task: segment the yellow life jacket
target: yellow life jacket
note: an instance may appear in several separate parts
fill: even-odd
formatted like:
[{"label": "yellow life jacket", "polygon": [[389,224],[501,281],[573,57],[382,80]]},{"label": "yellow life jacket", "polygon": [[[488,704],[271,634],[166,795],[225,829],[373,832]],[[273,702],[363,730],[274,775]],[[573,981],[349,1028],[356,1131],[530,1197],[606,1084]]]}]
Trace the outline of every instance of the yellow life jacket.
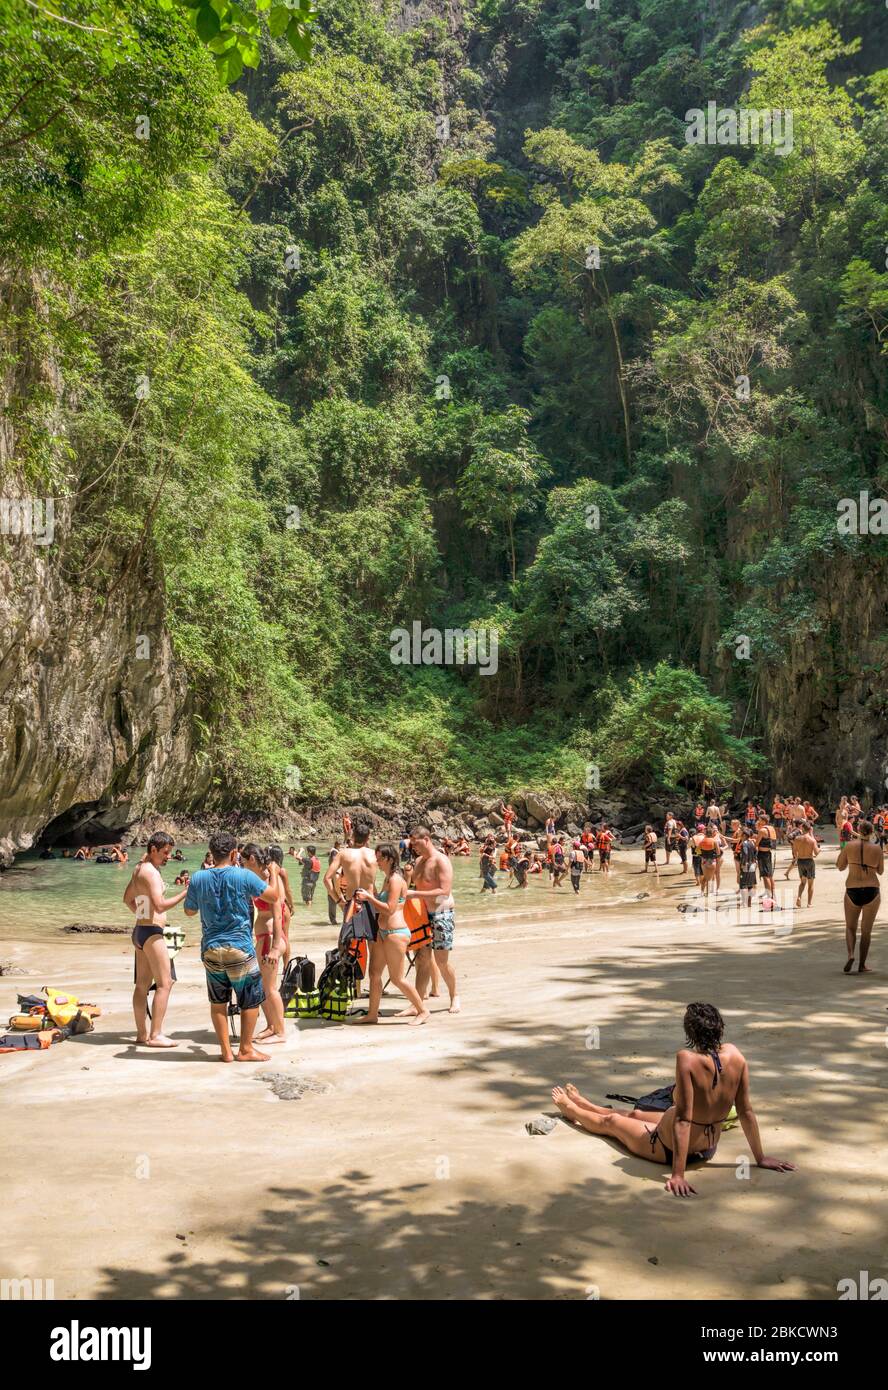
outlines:
[{"label": "yellow life jacket", "polygon": [[50,1025],[45,1014],[26,1014],[20,1013],[10,1016],[8,1024],[9,1028],[18,1032],[37,1032]]},{"label": "yellow life jacket", "polygon": [[63,1027],[70,1023],[80,1010],[80,1003],[77,997],[69,992],[58,987],[46,986],[42,992],[45,996],[47,1012],[57,1026]]}]

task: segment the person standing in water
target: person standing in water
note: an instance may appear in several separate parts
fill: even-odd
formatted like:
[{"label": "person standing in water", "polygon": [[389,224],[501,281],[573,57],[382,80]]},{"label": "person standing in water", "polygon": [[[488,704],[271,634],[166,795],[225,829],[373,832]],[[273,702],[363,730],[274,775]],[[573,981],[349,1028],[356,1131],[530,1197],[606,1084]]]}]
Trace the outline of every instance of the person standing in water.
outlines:
[{"label": "person standing in water", "polygon": [[[652,825],[647,823],[644,830],[643,838],[644,852],[644,873],[647,874],[649,866],[653,866],[655,875],[659,880],[659,872],[656,858],[658,837]],[[673,843],[670,838],[670,849]],[[666,858],[668,864],[668,851]]]},{"label": "person standing in water", "polygon": [[[317,849],[313,843],[306,846],[301,861],[301,894],[303,905],[311,907],[321,867],[317,854]],[[333,919],[335,922],[335,910]]]},{"label": "person standing in water", "polygon": [[[430,1016],[420,992],[409,983],[405,974],[407,952],[410,946],[411,932],[404,919],[403,906],[407,898],[407,883],[400,870],[398,850],[394,845],[385,843],[377,846],[375,853],[376,862],[385,876],[378,895],[367,889],[357,888],[355,896],[359,902],[371,904],[378,912],[378,939],[375,945],[378,953],[383,954],[390,979],[406,998],[410,1007],[404,1015],[411,1026],[425,1024]],[[382,973],[371,973],[369,1007],[367,1016],[355,1021],[359,1024],[378,1024],[382,990]]]},{"label": "person standing in water", "polygon": [[[158,1048],[173,1048],[179,1044],[164,1035],[163,1025],[174,979],[172,963],[164,936],[166,913],[181,902],[187,894],[187,888],[167,899],[160,870],[168,862],[174,843],[173,837],[164,832],[155,832],[148,841],[145,856],[137,866],[123,895],[123,902],[137,917],[131,937],[135,952],[135,983],[132,1001],[137,1033],[136,1043]],[[148,995],[153,981],[155,985],[155,1000],[150,1032],[148,1026]]]},{"label": "person standing in water", "polygon": [[614,836],[608,826],[607,822],[602,822],[597,837],[597,846],[599,854],[599,872],[609,877],[610,870],[612,847],[614,840]]},{"label": "person standing in water", "polygon": [[496,870],[495,847],[493,841],[485,841],[481,849],[479,864],[479,871],[482,883],[481,893],[489,890],[494,896],[497,890],[496,883]]},{"label": "person standing in water", "polygon": [[839,871],[848,870],[844,903],[847,958],[843,973],[851,973],[854,964],[858,923],[860,927],[858,973],[870,973],[870,969],[866,964],[873,926],[881,901],[879,880],[884,870],[884,852],[880,846],[872,843],[873,825],[864,819],[858,821],[856,841],[843,846],[835,863]]}]

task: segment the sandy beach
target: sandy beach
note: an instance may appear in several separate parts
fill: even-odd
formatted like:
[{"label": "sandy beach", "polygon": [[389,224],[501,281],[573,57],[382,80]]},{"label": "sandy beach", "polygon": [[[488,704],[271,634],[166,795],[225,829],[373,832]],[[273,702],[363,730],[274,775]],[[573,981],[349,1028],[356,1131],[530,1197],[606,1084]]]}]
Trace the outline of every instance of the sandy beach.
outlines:
[{"label": "sandy beach", "polygon": [[[623,851],[611,883],[584,883],[582,897],[536,884],[525,893],[500,891],[496,912],[479,913],[476,893],[459,892],[455,956],[465,1011],[452,1017],[441,998],[429,1026],[411,1029],[392,1019],[373,1029],[303,1021],[269,1064],[218,1065],[196,943],[180,953],[167,1030],[181,1046],[165,1054],[132,1045],[131,948],[125,936],[23,942],[6,915],[1,956],[21,970],[0,980],[4,1014],[15,1011],[15,994],[57,983],[102,1006],[96,1031],[43,1053],[2,1059],[5,1216],[0,1274],[53,1281],[55,1298],[480,1299],[835,1299],[838,1279],[882,1268],[888,1201],[884,1116],[886,1016],[884,922],[875,924],[872,976],[843,975],[842,878],[834,869],[835,847],[820,857],[813,909],[750,922],[675,910],[687,887],[674,860],[658,884],[641,876],[641,850]],[[739,1127],[724,1134],[715,1161],[691,1173],[698,1198],[681,1201],[664,1193],[665,1169],[561,1123],[549,1135],[529,1137],[524,1122],[552,1109],[550,1086],[570,1080],[597,1103],[609,1092],[638,1094],[671,1081],[683,1007],[693,999],[718,1004],[732,1040],[746,1053],[766,1152],[798,1162],[797,1173],[746,1170],[747,1144]],[[294,944],[321,961],[334,929],[301,929],[297,911]],[[394,1016],[400,997],[388,992],[382,1008]],[[779,852],[778,887],[789,855]]]}]

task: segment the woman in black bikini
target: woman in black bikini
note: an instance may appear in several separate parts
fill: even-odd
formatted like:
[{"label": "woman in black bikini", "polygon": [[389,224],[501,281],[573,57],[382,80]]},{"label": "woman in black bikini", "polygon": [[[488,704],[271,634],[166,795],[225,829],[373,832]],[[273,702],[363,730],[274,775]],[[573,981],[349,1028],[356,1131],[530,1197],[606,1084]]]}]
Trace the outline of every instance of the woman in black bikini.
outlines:
[{"label": "woman in black bikini", "polygon": [[884,869],[884,853],[880,845],[872,843],[873,825],[870,821],[860,820],[857,826],[857,839],[842,847],[835,866],[840,870],[848,869],[844,902],[847,961],[843,973],[852,973],[854,963],[858,921],[860,925],[860,940],[858,973],[871,973],[866,965],[872,929],[881,902],[879,879]]},{"label": "woman in black bikini", "polygon": [[552,1099],[565,1118],[594,1134],[616,1139],[635,1155],[673,1168],[665,1189],[677,1196],[689,1196],[697,1191],[685,1179],[686,1162],[711,1160],[716,1151],[722,1127],[733,1105],[757,1166],[778,1171],[793,1171],[795,1164],[764,1156],[757,1123],[749,1095],[749,1075],[746,1060],[736,1047],[722,1042],[724,1023],[719,1011],[711,1004],[695,1003],[688,1006],[683,1020],[688,1047],[677,1053],[674,1103],[667,1111],[618,1111],[595,1105],[581,1096],[574,1085],[553,1088]]}]

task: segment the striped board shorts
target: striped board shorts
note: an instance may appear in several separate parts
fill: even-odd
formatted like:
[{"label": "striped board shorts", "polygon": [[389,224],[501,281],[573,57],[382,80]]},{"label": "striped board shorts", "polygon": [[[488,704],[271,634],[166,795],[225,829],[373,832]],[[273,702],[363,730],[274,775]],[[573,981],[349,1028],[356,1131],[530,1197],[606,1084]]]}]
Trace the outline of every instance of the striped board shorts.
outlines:
[{"label": "striped board shorts", "polygon": [[224,944],[205,949],[201,956],[205,969],[208,996],[211,1003],[229,1004],[232,989],[240,1010],[257,1008],[266,1000],[256,954]]}]

